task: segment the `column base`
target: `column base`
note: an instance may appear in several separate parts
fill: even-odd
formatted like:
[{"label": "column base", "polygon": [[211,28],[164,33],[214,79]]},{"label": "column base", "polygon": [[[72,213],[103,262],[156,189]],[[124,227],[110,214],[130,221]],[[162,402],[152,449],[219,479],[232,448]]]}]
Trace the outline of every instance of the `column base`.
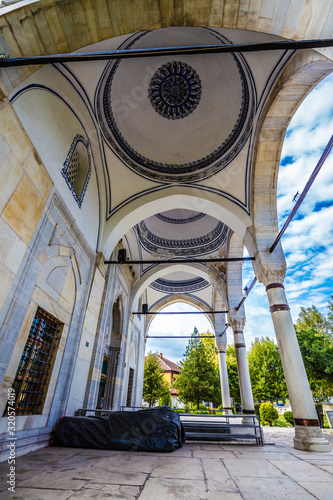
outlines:
[{"label": "column base", "polygon": [[295,425],[294,448],[305,451],[316,452],[330,452],[331,448],[329,442],[323,435],[320,427],[306,426],[301,426]]}]

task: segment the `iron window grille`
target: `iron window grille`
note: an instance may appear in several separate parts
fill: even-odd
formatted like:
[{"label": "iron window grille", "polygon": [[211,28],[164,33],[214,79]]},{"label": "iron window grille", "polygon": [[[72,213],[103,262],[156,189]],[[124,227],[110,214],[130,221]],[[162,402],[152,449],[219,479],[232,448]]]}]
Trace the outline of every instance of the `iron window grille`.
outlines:
[{"label": "iron window grille", "polygon": [[134,369],[130,368],[129,371],[128,389],[127,393],[127,397],[126,406],[129,407],[131,406],[132,395],[133,387],[134,373]]},{"label": "iron window grille", "polygon": [[81,208],[88,185],[91,174],[91,155],[88,141],[81,135],[77,134],[74,138],[62,169],[61,173],[65,180],[75,200],[80,208]]},{"label": "iron window grille", "polygon": [[[61,335],[63,324],[51,315],[42,309],[38,307],[19,364],[12,387],[15,391],[15,411],[16,415],[26,415],[41,414],[42,412],[51,375]],[[5,410],[4,415],[7,415],[8,405]]]}]

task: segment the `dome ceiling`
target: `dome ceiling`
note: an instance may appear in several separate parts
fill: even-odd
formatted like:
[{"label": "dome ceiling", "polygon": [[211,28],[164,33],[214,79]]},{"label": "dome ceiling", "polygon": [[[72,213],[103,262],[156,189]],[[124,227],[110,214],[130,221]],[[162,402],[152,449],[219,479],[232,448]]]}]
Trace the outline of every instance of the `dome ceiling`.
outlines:
[{"label": "dome ceiling", "polygon": [[175,256],[187,256],[211,253],[217,251],[227,242],[229,233],[229,228],[224,224],[216,219],[205,214],[189,210],[184,210],[174,209],[148,218],[138,224],[135,229],[141,246],[145,250],[150,253],[165,255],[170,252]]},{"label": "dome ceiling", "polygon": [[[145,58],[113,61],[108,64],[100,80],[97,91],[97,112],[105,140],[117,153],[126,164],[136,172],[150,179],[161,181],[192,181],[208,177],[226,166],[240,151],[249,135],[253,118],[255,102],[251,72],[240,54],[209,54],[204,57],[193,55],[171,57]],[[169,46],[223,44],[230,43],[225,37],[213,30],[197,28],[187,28],[185,38],[183,28],[176,28],[141,33],[131,36],[118,48],[129,49]]]}]

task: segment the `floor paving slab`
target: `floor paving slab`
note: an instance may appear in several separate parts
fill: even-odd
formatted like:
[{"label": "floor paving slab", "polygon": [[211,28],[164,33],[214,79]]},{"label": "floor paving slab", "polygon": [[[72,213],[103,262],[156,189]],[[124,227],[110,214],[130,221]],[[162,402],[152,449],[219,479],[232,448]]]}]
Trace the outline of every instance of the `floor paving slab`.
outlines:
[{"label": "floor paving slab", "polygon": [[223,492],[223,495],[221,495],[221,491],[210,491],[209,490],[208,495],[209,500],[243,500],[241,494],[239,493],[227,492]]},{"label": "floor paving slab", "polygon": [[326,482],[332,482],[332,492],[333,490],[333,476],[327,472],[316,466],[300,460],[296,461],[285,461],[271,460],[270,462],[274,465],[285,474],[293,479],[298,482],[303,481],[312,482],[310,481],[319,482],[321,481]]},{"label": "floor paving slab", "polygon": [[299,484],[304,488],[311,493],[319,500],[332,500],[333,498],[333,492],[332,483],[328,483],[320,482],[317,483],[313,482],[301,481]]},{"label": "floor paving slab", "polygon": [[0,493],[0,499],[3,500],[66,500],[72,497],[73,491],[69,490],[57,490],[51,489],[23,488],[17,487],[15,493],[9,492],[8,491]]},{"label": "floor paving slab", "polygon": [[128,472],[121,472],[113,470],[108,467],[90,467],[90,468],[78,474],[77,478],[85,481],[90,480],[100,483],[108,484],[129,485],[135,485],[139,486],[143,484],[147,478],[147,474],[142,473]]},{"label": "floor paving slab", "polygon": [[269,451],[265,452],[250,452],[241,450],[239,451],[235,451],[234,453],[237,459],[249,459],[254,460],[261,459],[265,459],[288,460],[298,460],[296,457],[288,453],[284,452]]},{"label": "floor paving slab", "polygon": [[[241,460],[237,458],[238,459],[227,459],[223,461],[229,473],[232,478],[249,477],[257,477],[261,478],[274,477],[282,477],[282,472],[276,467],[267,460],[258,459],[256,460],[245,459]],[[275,461],[279,463],[281,461]]]},{"label": "floor paving slab", "polygon": [[209,500],[209,495],[205,488],[205,484],[203,481],[195,480],[190,480],[174,478],[166,479],[168,478],[149,478],[145,485],[143,490],[139,497],[139,500]]},{"label": "floor paving slab", "polygon": [[77,475],[76,471],[62,472],[64,471],[43,471],[34,476],[19,483],[20,488],[37,488],[35,487],[46,489],[50,488],[55,489],[67,489],[76,490],[80,489],[88,483],[87,479],[73,477]]},{"label": "floor paving slab", "polygon": [[328,472],[333,475],[333,465],[325,465],[327,464],[322,465],[318,464],[317,466],[318,466],[322,469]]},{"label": "floor paving slab", "polygon": [[187,447],[183,446],[183,447],[178,449],[173,452],[169,453],[165,453],[161,452],[162,453],[141,452],[132,452],[136,455],[141,456],[147,456],[164,457],[168,455],[171,455],[177,457],[188,457],[188,458],[192,457],[194,450],[199,449],[200,451],[200,447],[196,448],[190,448],[186,446]]},{"label": "floor paving slab", "polygon": [[114,499],[121,500],[136,500],[140,492],[140,488],[131,486],[122,486],[114,485],[113,490],[111,485],[107,486],[105,485],[93,484],[92,487],[86,488],[82,490],[75,492],[69,499],[94,500]]},{"label": "floor paving slab", "polygon": [[282,476],[277,478],[273,478],[243,477],[235,480],[238,487],[244,500],[313,500],[317,498],[308,492],[301,486],[289,478]]},{"label": "floor paving slab", "polygon": [[8,462],[0,463],[0,500],[77,500],[97,500],[107,498],[122,500],[184,500],[252,500],[307,500],[314,498],[321,500],[333,500],[333,453],[313,453],[296,450],[292,447],[292,433],[285,433],[284,429],[273,429],[273,433],[270,437],[275,444],[262,447],[237,444],[188,442],[174,453],[153,453],[87,449],[48,448],[34,452],[18,458],[16,462],[17,497],[8,494],[5,476],[8,471]]},{"label": "floor paving slab", "polygon": [[201,465],[200,459],[194,458],[174,458],[169,456],[167,457],[159,458],[157,463],[151,474],[152,477],[183,479],[200,480],[204,479],[202,464]]},{"label": "floor paving slab", "polygon": [[220,449],[215,450],[211,449],[212,450],[193,450],[193,457],[196,458],[215,458],[219,459],[236,458],[234,452],[230,451],[227,451]]},{"label": "floor paving slab", "polygon": [[158,457],[154,457],[154,455],[148,456],[141,456],[140,458],[137,456],[128,454],[123,456],[103,458],[95,467],[100,468],[109,469],[114,471],[125,472],[129,472],[150,473],[156,464]]}]

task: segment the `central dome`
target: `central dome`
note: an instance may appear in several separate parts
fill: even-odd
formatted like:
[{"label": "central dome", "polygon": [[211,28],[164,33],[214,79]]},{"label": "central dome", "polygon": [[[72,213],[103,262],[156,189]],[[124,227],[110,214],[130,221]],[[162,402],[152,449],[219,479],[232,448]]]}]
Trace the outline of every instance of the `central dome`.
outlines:
[{"label": "central dome", "polygon": [[[238,54],[184,54],[173,58],[166,56],[137,58],[112,61],[107,66],[97,89],[97,111],[105,140],[116,154],[134,171],[153,180],[165,182],[183,182],[194,181],[211,176],[232,161],[245,144],[251,129],[255,104],[255,100],[250,71],[243,57]],[[155,47],[228,44],[232,43],[215,30],[200,28],[181,28],[177,27],[131,35],[119,48],[124,49],[150,48]]]}]

